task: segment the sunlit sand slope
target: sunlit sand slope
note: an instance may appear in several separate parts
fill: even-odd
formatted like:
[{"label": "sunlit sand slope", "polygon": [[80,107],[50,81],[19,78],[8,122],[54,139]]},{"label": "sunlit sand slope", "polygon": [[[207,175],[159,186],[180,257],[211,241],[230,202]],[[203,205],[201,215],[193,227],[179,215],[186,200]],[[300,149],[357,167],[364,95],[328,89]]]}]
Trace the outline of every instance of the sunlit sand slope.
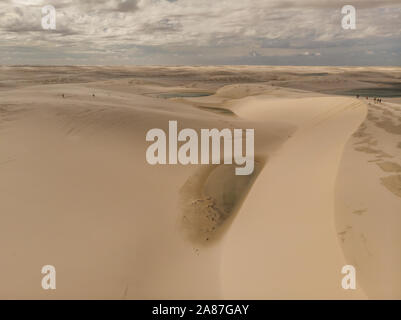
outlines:
[{"label": "sunlit sand slope", "polygon": [[292,99],[275,99],[271,100],[259,98],[249,99],[233,108],[241,116],[261,121],[265,119],[287,121],[299,128],[279,151],[270,158],[269,162],[259,176],[224,240],[221,273],[223,295],[227,298],[250,298],[265,299],[288,298],[292,299],[305,298],[366,298],[362,289],[346,291],[341,288],[341,268],[347,264],[340,246],[334,221],[334,193],[335,183],[344,145],[366,116],[366,105],[356,99],[336,97],[323,97]]},{"label": "sunlit sand slope", "polygon": [[401,144],[401,105],[389,103],[376,104],[371,100],[368,116],[360,127],[347,144],[341,164],[336,189],[336,218],[340,240],[348,261],[357,267],[360,284],[370,298],[379,299],[401,299]]}]

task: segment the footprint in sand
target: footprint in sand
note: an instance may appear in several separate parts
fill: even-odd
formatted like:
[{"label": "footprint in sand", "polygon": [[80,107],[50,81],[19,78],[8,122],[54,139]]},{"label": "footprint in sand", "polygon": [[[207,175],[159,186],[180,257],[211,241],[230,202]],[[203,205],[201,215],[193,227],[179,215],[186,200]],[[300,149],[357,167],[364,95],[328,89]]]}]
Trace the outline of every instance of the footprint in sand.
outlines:
[{"label": "footprint in sand", "polygon": [[347,234],[351,231],[352,231],[352,226],[346,226],[346,229],[343,231],[338,233],[339,236],[342,242],[344,243],[346,239]]}]

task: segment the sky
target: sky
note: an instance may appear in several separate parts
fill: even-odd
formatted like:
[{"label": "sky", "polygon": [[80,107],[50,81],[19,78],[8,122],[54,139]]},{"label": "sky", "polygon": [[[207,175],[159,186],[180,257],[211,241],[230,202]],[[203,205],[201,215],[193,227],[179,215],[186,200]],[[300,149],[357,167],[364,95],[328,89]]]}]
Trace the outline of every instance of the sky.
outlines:
[{"label": "sky", "polygon": [[[201,65],[348,65],[401,66],[401,0],[291,0],[53,0],[0,0],[0,65]],[[356,9],[356,30],[343,29],[341,8],[345,5],[353,5]],[[47,4],[56,8],[56,30],[46,30],[42,28],[42,8]]]}]

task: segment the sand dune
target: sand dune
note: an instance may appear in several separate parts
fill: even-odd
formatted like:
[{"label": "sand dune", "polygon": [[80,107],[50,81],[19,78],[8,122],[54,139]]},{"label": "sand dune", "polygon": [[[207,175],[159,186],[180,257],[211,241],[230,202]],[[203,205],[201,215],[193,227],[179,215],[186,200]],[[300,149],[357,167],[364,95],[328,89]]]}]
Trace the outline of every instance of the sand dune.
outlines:
[{"label": "sand dune", "polygon": [[224,294],[231,298],[243,297],[260,299],[265,298],[295,299],[306,298],[322,299],[353,298],[363,298],[367,296],[360,290],[348,292],[341,288],[341,269],[346,263],[336,237],[333,196],[336,174],[344,145],[364,118],[366,111],[365,103],[349,98],[315,97],[316,98],[276,99],[258,98],[244,103],[239,114],[262,121],[268,118],[278,121],[284,119],[299,128],[279,151],[270,158],[268,164],[257,180],[240,212],[225,239],[221,272],[223,281]]},{"label": "sand dune", "polygon": [[[8,80],[0,78],[0,235],[2,262],[0,298],[183,299],[243,298],[274,299],[316,298],[353,299],[400,297],[399,210],[400,147],[399,128],[400,109],[394,101],[378,105],[364,99],[326,94],[336,90],[364,88],[363,77],[401,79],[400,69],[255,67],[109,67],[12,68],[1,67]],[[231,165],[150,166],[146,161],[146,132],[154,127],[168,131],[168,120],[176,120],[181,128],[192,128],[198,131],[203,128],[255,128],[256,171],[249,177],[236,177]],[[41,267],[48,263],[57,268],[57,291],[44,291],[41,287]],[[341,267],[353,263],[358,271],[356,291],[341,289]],[[332,86],[335,79],[339,80],[338,86]]]},{"label": "sand dune", "polygon": [[397,105],[385,103],[380,105],[370,103],[368,116],[359,129],[347,143],[341,163],[336,191],[336,206],[337,210],[336,219],[339,232],[343,232],[341,243],[348,261],[358,267],[360,276],[360,284],[369,297],[379,299],[383,298],[396,299],[401,298],[401,279],[399,271],[401,266],[401,235],[399,231],[401,206],[401,183],[400,179],[401,149],[397,147],[401,137],[401,132],[397,131],[400,126],[401,105]]}]

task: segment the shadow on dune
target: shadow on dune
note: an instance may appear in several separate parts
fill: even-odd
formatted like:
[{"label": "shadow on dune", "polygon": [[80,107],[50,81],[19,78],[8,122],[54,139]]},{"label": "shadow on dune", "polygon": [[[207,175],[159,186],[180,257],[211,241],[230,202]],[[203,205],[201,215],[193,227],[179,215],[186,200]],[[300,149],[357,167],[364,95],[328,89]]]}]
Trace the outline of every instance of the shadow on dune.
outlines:
[{"label": "shadow on dune", "polygon": [[180,204],[182,209],[181,228],[186,237],[193,243],[207,245],[212,244],[220,239],[229,226],[241,206],[252,186],[265,164],[266,159],[255,159],[255,169],[252,175],[246,176],[235,176],[235,165],[213,165],[203,166],[185,182],[180,191]]}]

